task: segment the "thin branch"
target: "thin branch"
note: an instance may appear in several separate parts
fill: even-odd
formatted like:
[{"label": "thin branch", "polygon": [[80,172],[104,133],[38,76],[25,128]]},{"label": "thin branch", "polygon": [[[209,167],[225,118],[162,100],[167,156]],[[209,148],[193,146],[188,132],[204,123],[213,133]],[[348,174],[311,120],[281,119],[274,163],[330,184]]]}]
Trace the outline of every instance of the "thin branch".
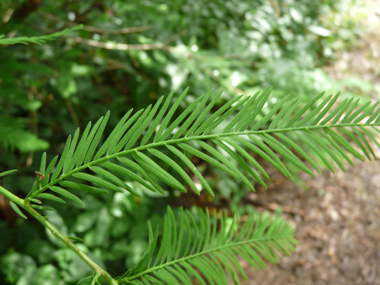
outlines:
[{"label": "thin branch", "polygon": [[188,31],[184,30],[173,35],[161,43],[151,44],[129,44],[109,42],[101,42],[89,39],[86,39],[79,37],[72,38],[78,43],[81,43],[86,44],[90,46],[111,50],[152,50],[163,49],[172,52],[173,48],[168,46],[169,43],[173,41],[177,38],[183,35]]},{"label": "thin branch", "polygon": [[[150,25],[139,27],[131,27],[113,30],[105,29],[93,26],[84,25],[82,29],[86,31],[87,31],[100,34],[121,34],[138,33],[146,31],[150,29],[151,27]],[[78,25],[78,23],[73,22],[65,21],[51,14],[44,12],[40,10],[37,10],[37,13],[41,16],[47,19],[57,22],[62,22],[65,26],[70,27]]]},{"label": "thin branch", "polygon": [[156,84],[157,86],[157,81],[156,81],[145,74],[133,68],[122,62],[109,58],[105,58],[105,63],[106,61],[109,65],[108,70],[121,69],[125,71],[130,74],[134,75],[138,75],[142,77],[143,79],[152,84]]},{"label": "thin branch", "polygon": [[[82,19],[89,13],[94,9],[97,8],[101,10],[104,9],[104,4],[102,0],[95,0],[86,10],[81,13],[77,12],[78,18],[80,18]],[[67,0],[66,4],[68,2]]]},{"label": "thin branch", "polygon": [[84,44],[95,47],[100,48],[111,50],[149,50],[164,49],[166,45],[162,43],[152,44],[128,44],[109,42],[101,42],[89,39],[85,39],[80,37],[77,37],[73,38],[75,42]]},{"label": "thin branch", "polygon": [[163,40],[163,44],[167,45],[175,40],[180,37],[186,34],[187,32],[187,30],[182,30],[174,34],[168,38],[164,41]]},{"label": "thin branch", "polygon": [[74,108],[70,99],[68,98],[63,98],[63,99],[65,103],[69,113],[73,122],[76,127],[79,127],[79,121],[74,109]]},{"label": "thin branch", "polygon": [[56,238],[60,240],[75,253],[87,264],[96,272],[106,280],[108,284],[113,285],[117,285],[117,282],[103,269],[84,253],[77,248],[73,242],[71,242],[69,238],[61,233],[60,231],[47,221],[46,217],[42,216],[26,202],[22,199],[13,194],[6,189],[0,186],[0,193],[2,194],[11,201],[21,207],[35,218],[47,228]]},{"label": "thin branch", "polygon": [[[151,44],[129,44],[109,42],[101,42],[90,39],[86,39],[79,37],[62,36],[60,37],[72,38],[75,42],[84,44],[95,47],[100,48],[111,50],[154,50],[161,49],[169,51],[174,53],[175,49],[167,45],[173,41],[177,38],[187,33],[186,29],[179,32],[173,35],[161,43]],[[43,28],[39,26],[35,25],[30,25],[35,29],[41,31],[45,33],[53,33],[54,30]]]}]

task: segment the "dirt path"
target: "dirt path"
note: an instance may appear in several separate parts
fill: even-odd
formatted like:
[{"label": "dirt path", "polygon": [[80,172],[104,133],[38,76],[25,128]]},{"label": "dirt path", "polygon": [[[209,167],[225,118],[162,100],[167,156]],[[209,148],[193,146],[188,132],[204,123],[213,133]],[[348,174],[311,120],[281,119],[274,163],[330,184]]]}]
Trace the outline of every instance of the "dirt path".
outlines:
[{"label": "dirt path", "polygon": [[[252,197],[267,207],[257,207],[258,210],[267,210],[278,205],[285,209],[290,209],[283,216],[297,227],[297,239],[301,242],[295,253],[290,257],[286,257],[277,265],[272,265],[264,271],[249,271],[249,282],[242,284],[266,284],[270,285],[297,284],[380,284],[380,162],[356,162],[354,167],[346,166],[347,172],[338,171],[335,175],[325,170],[315,178],[306,175],[301,175],[310,190],[306,191],[295,186],[294,183],[286,181],[276,172],[272,174],[276,183],[271,185],[267,191],[261,190]],[[249,267],[247,263],[243,265]]]}]

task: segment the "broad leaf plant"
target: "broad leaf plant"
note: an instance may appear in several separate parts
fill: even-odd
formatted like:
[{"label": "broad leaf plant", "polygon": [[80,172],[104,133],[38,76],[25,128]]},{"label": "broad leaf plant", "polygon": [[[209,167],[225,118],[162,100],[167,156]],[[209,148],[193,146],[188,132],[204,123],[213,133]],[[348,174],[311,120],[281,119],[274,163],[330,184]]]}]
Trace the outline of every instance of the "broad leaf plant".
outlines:
[{"label": "broad leaf plant", "polygon": [[[212,112],[222,93],[209,92],[195,100],[177,118],[174,114],[186,96],[187,89],[174,101],[172,92],[166,97],[161,97],[155,104],[137,112],[129,110],[106,139],[102,137],[111,112],[98,120],[94,125],[90,122],[81,134],[79,129],[67,139],[63,152],[48,162],[44,153],[33,185],[28,195],[22,200],[0,185],[0,192],[9,199],[12,207],[20,216],[26,219],[25,211],[35,218],[94,270],[94,274],[81,280],[79,284],[100,284],[102,278],[109,284],[185,284],[190,285],[195,278],[201,284],[228,284],[227,275],[238,285],[240,276],[246,277],[238,259],[243,258],[256,269],[265,268],[265,262],[278,262],[279,257],[290,254],[297,242],[294,237],[295,231],[289,224],[280,219],[260,214],[250,215],[242,224],[238,217],[231,218],[221,212],[211,212],[198,209],[192,211],[167,209],[162,234],[156,225],[149,225],[149,244],[138,264],[119,277],[113,277],[77,248],[74,242],[80,242],[79,238],[66,236],[51,224],[43,214],[45,210],[55,210],[44,205],[45,199],[64,204],[68,199],[84,207],[83,201],[70,190],[72,189],[99,194],[110,192],[128,192],[132,195],[140,196],[139,192],[129,186],[125,181],[136,181],[150,191],[164,194],[165,189],[174,189],[185,192],[189,189],[200,195],[199,189],[191,177],[197,177],[208,194],[215,195],[213,190],[190,158],[194,156],[238,179],[253,191],[256,183],[266,187],[265,181],[269,176],[257,160],[258,156],[280,171],[284,176],[292,178],[288,165],[290,162],[311,175],[319,169],[312,157],[317,157],[329,169],[334,172],[334,163],[344,171],[343,160],[350,162],[353,156],[362,160],[376,158],[371,145],[379,145],[380,108],[378,102],[362,104],[350,97],[335,105],[340,94],[327,96],[322,93],[314,97],[304,106],[299,106],[298,100],[286,97],[278,101],[267,114],[262,111],[272,91],[268,88],[251,96],[241,96],[234,98]],[[0,174],[4,176],[14,171],[10,170]]]}]

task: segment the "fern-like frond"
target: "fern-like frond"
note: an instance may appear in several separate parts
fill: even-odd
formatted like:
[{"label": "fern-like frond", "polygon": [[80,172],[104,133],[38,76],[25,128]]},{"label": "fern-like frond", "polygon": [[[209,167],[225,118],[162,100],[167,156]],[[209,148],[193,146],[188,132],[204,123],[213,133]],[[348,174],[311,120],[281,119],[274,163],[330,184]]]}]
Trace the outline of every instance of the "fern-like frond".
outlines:
[{"label": "fern-like frond", "polygon": [[[135,181],[152,191],[163,193],[165,188],[170,187],[183,192],[187,191],[186,185],[199,195],[199,188],[192,182],[191,176],[196,176],[202,184],[202,188],[213,196],[213,191],[191,160],[191,156],[195,156],[224,171],[253,190],[256,182],[266,187],[263,177],[269,177],[255,157],[259,156],[277,169],[287,177],[292,178],[286,161],[292,163],[302,170],[313,176],[312,169],[320,170],[312,158],[317,155],[330,170],[334,172],[334,163],[344,170],[343,160],[351,161],[352,156],[363,160],[365,155],[368,159],[376,158],[370,142],[379,145],[380,108],[377,103],[359,105],[358,101],[346,99],[335,108],[338,95],[324,97],[323,93],[316,96],[304,106],[298,106],[298,100],[286,97],[281,100],[268,112],[262,112],[272,90],[268,88],[262,92],[246,97],[241,96],[230,100],[213,113],[210,112],[220,97],[221,93],[214,95],[211,91],[195,100],[173,120],[173,116],[186,95],[187,89],[172,103],[173,92],[167,98],[161,97],[156,104],[133,114],[131,110],[124,116],[104,142],[99,145],[110,114],[109,112],[92,126],[91,121],[80,136],[79,128],[73,136],[68,138],[61,157],[55,157],[48,165],[43,155],[39,172],[45,177],[41,180],[36,178],[36,182],[27,198],[34,199],[39,197],[48,199],[46,195],[38,196],[50,189],[53,196],[57,194],[81,204],[79,198],[65,189],[75,189],[100,194],[110,190],[117,192],[127,191],[137,196],[141,195],[124,181],[129,180]],[[311,148],[311,152],[304,150],[304,146]]]},{"label": "fern-like frond", "polygon": [[0,35],[0,45],[6,45],[23,44],[27,45],[30,43],[38,44],[42,44],[46,42],[46,41],[53,40],[61,36],[67,35],[73,31],[82,29],[83,25],[79,25],[77,26],[65,29],[59,32],[54,33],[47,35],[32,37],[21,37],[9,38],[5,38],[5,35]]},{"label": "fern-like frond", "polygon": [[46,141],[37,137],[36,135],[26,130],[27,125],[18,119],[6,116],[0,116],[0,148],[9,149],[16,149],[22,152],[34,151],[45,150],[49,147],[49,143]]},{"label": "fern-like frond", "polygon": [[283,220],[256,213],[248,216],[245,222],[240,226],[238,217],[230,218],[225,214],[214,212],[211,217],[209,211],[204,212],[199,209],[192,212],[180,209],[178,217],[169,207],[164,220],[164,226],[160,246],[158,246],[158,227],[154,232],[149,223],[149,244],[143,256],[136,266],[117,279],[118,283],[125,284],[168,284],[173,285],[192,284],[191,275],[202,284],[227,284],[226,271],[235,284],[240,284],[239,273],[248,281],[238,260],[238,256],[244,259],[257,269],[266,268],[265,260],[276,264],[279,257],[290,254],[297,242],[294,238],[294,229]]}]

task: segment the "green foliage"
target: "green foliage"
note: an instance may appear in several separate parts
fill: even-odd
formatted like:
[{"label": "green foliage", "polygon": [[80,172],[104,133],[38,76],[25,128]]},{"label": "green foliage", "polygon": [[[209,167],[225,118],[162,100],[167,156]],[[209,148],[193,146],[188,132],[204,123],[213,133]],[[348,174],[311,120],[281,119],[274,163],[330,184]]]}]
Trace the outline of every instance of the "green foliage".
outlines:
[{"label": "green foliage", "polygon": [[[312,159],[312,155],[318,156],[329,169],[334,172],[331,160],[344,170],[342,159],[352,162],[347,152],[363,161],[363,155],[358,152],[344,136],[351,138],[369,160],[375,156],[369,144],[359,140],[365,137],[377,144],[378,133],[376,127],[380,121],[378,102],[372,105],[368,102],[355,110],[360,100],[346,99],[337,107],[333,107],[339,95],[323,97],[324,93],[319,94],[301,109],[296,110],[299,99],[289,101],[287,96],[275,104],[271,111],[263,116],[262,109],[269,99],[271,88],[267,89],[252,96],[241,96],[229,101],[214,113],[209,113],[222,94],[209,92],[201,96],[186,108],[179,117],[173,120],[172,116],[185,97],[187,90],[183,92],[170,108],[173,92],[165,100],[162,96],[154,106],[139,110],[132,116],[132,109],[122,118],[105,141],[99,144],[104,129],[109,117],[109,112],[98,120],[93,127],[90,122],[80,137],[79,127],[73,137],[69,136],[59,161],[56,157],[47,165],[46,154],[42,155],[40,171],[44,178],[37,181],[25,199],[32,202],[37,197],[61,202],[61,199],[52,195],[58,194],[83,206],[83,202],[76,196],[61,187],[101,194],[110,190],[121,193],[125,190],[138,197],[142,197],[137,191],[124,182],[127,179],[137,182],[151,191],[164,194],[165,190],[160,183],[183,192],[187,191],[183,181],[199,196],[199,190],[190,177],[195,175],[202,184],[202,188],[213,196],[213,190],[187,155],[196,156],[240,181],[247,187],[254,191],[254,180],[266,188],[265,183],[261,177],[269,177],[257,160],[249,155],[247,151],[254,152],[280,171],[283,175],[292,179],[292,176],[285,164],[277,157],[276,152],[298,168],[312,175],[311,167],[306,165],[300,158],[292,153],[292,148],[316,170],[320,171]],[[306,153],[294,140],[301,141],[315,152]],[[52,193],[47,196],[45,192],[50,189]],[[369,117],[365,123],[361,122],[365,117]],[[323,99],[319,106],[314,104]],[[237,166],[241,167],[245,172],[240,171]],[[170,153],[176,159],[169,158]],[[88,187],[87,182],[94,184]],[[185,166],[189,171],[183,171]]]},{"label": "green foliage", "polygon": [[0,116],[0,146],[6,149],[16,149],[22,152],[35,151],[44,150],[48,149],[49,143],[46,141],[37,137],[36,135],[26,130],[25,124],[19,120],[10,117],[4,116]]},{"label": "green foliage", "polygon": [[[213,113],[209,113],[221,95],[208,92],[189,105],[176,120],[172,116],[185,97],[187,89],[172,103],[173,92],[164,100],[162,96],[154,106],[139,110],[133,116],[130,110],[119,122],[106,140],[100,143],[102,134],[109,117],[109,112],[92,126],[90,122],[81,136],[78,128],[73,137],[69,136],[60,158],[54,157],[48,165],[45,152],[41,159],[40,168],[33,187],[22,204],[3,191],[12,200],[11,206],[20,215],[26,218],[16,205],[16,202],[30,213],[29,206],[38,210],[56,211],[44,203],[48,201],[65,203],[57,194],[82,206],[84,202],[68,188],[98,194],[107,194],[108,190],[140,198],[142,194],[124,182],[129,180],[139,183],[149,191],[164,194],[167,188],[187,192],[184,182],[199,196],[199,190],[190,177],[196,175],[204,188],[212,196],[214,192],[188,157],[195,156],[222,170],[254,191],[254,180],[266,187],[262,177],[269,177],[250,151],[260,156],[287,177],[292,178],[288,168],[278,155],[296,167],[312,175],[311,167],[320,172],[310,155],[295,140],[304,143],[314,150],[313,156],[318,156],[329,169],[334,173],[333,161],[344,171],[343,159],[352,164],[351,155],[363,160],[365,155],[369,160],[376,157],[369,142],[379,145],[380,107],[376,104],[366,103],[360,106],[358,100],[346,99],[338,106],[333,106],[339,95],[323,97],[323,92],[298,109],[294,108],[299,100],[289,100],[287,96],[277,103],[268,114],[261,114],[265,104],[270,98],[271,87],[251,96],[234,98]],[[192,284],[188,275],[192,275],[201,282],[221,282],[226,285],[228,280],[220,275],[226,270],[235,283],[239,284],[238,272],[245,276],[236,256],[244,257],[254,268],[265,268],[263,258],[271,262],[278,262],[277,256],[290,253],[296,243],[293,229],[283,221],[266,217],[259,214],[249,216],[246,222],[240,227],[238,220],[232,220],[225,215],[214,213],[212,219],[208,211],[197,210],[195,215],[181,210],[178,219],[168,207],[160,246],[158,246],[158,228],[154,231],[149,224],[149,242],[144,253],[140,252],[141,259],[114,283],[141,284]],[[99,213],[98,224],[89,244],[98,245],[103,244],[110,220],[107,215],[107,208],[102,208]],[[95,275],[84,280],[94,283],[105,274],[97,269]],[[66,237],[76,242],[83,239],[70,236]],[[351,144],[355,144],[364,154],[359,153]],[[169,150],[176,159],[172,159],[166,154]],[[62,232],[67,236],[67,230],[60,228]],[[55,233],[59,230],[48,228]],[[107,283],[113,282],[111,276]],[[85,226],[83,221],[78,226]],[[88,186],[88,182],[96,186]]]},{"label": "green foliage", "polygon": [[[186,191],[201,194],[199,201],[189,199],[187,207],[204,199],[217,206],[220,200],[225,200],[233,211],[241,210],[240,200],[250,188],[267,183],[266,171],[256,161],[260,155],[257,151],[267,155],[265,159],[288,175],[297,178],[299,159],[312,169],[307,160],[316,159],[316,168],[340,166],[346,152],[337,135],[326,128],[306,130],[279,133],[275,131],[273,137],[298,157],[298,161],[286,151],[280,158],[281,164],[272,157],[280,148],[267,138],[273,131],[267,129],[275,118],[284,124],[291,114],[279,110],[253,135],[272,151],[267,153],[249,137],[226,137],[223,131],[233,119],[233,111],[213,130],[206,125],[231,108],[241,109],[249,100],[235,94],[254,94],[264,86],[273,85],[273,92],[252,123],[257,125],[288,93],[298,99],[284,103],[283,107],[294,107],[294,112],[322,88],[333,92],[349,87],[352,93],[344,92],[344,96],[365,95],[368,90],[378,88],[367,83],[353,80],[341,82],[329,78],[323,70],[323,65],[335,56],[335,51],[350,47],[358,33],[354,24],[344,16],[352,1],[227,1],[207,2],[201,0],[161,2],[89,1],[30,1],[0,1],[1,33],[7,35],[0,40],[16,41],[26,37],[28,42],[83,24],[73,37],[66,35],[48,44],[32,45],[2,45],[0,56],[1,65],[7,68],[0,69],[0,170],[19,169],[18,175],[0,172],[2,186],[25,197],[34,181],[36,192],[49,184],[55,191],[47,188],[29,201],[37,210],[54,208],[58,212],[42,211],[55,226],[76,242],[80,250],[88,254],[115,277],[138,264],[148,244],[148,219],[153,226],[160,224],[162,229],[165,205]],[[0,255],[6,256],[14,254],[32,257],[31,269],[17,273],[9,266],[0,266],[0,282],[16,283],[35,277],[35,284],[44,284],[38,276],[44,276],[44,282],[72,284],[91,273],[87,265],[52,235],[28,220],[20,219],[11,228],[0,220],[2,239]],[[366,139],[373,128],[349,127],[343,124],[333,129],[350,142],[354,141],[362,150],[361,156],[373,156]],[[136,154],[123,157],[113,150],[125,148],[120,143],[132,126],[139,132],[138,119],[144,115],[148,124],[130,150],[142,147]],[[171,113],[172,100],[163,99],[154,116],[152,111],[139,111],[174,89],[179,92],[189,85],[193,88]],[[211,135],[223,133],[222,137],[205,138],[187,142],[184,137],[198,119],[184,126],[197,107],[204,116],[191,131],[196,132],[202,124]],[[88,154],[96,155],[127,110],[133,108],[140,113],[131,113],[120,126],[119,141],[109,141],[96,162]],[[86,131],[77,134],[76,143],[69,140],[67,152],[76,162],[72,166],[58,156],[64,150],[67,136],[89,121],[93,122]],[[213,106],[205,98],[199,96],[212,88],[225,90]],[[112,110],[112,115],[97,121],[108,110]],[[36,170],[47,178],[32,177]],[[185,150],[174,141],[182,138]],[[116,49],[119,43],[123,48],[128,43],[128,49]],[[181,126],[183,133],[174,139]],[[135,117],[129,128],[125,123]],[[108,153],[116,158],[106,161]],[[201,106],[211,109],[202,113]],[[315,140],[328,142],[314,145]],[[353,112],[362,106],[359,102]],[[164,120],[170,112],[171,119]],[[49,148],[46,156],[41,153]],[[259,130],[267,130],[266,136]],[[41,248],[40,253],[32,248]],[[302,153],[294,145],[301,147]]]},{"label": "green foliage", "polygon": [[142,258],[137,265],[117,279],[119,283],[132,284],[158,284],[160,279],[165,284],[193,284],[187,273],[190,273],[203,285],[206,280],[210,283],[223,284],[229,284],[225,274],[225,269],[233,280],[235,284],[239,284],[239,272],[248,281],[240,264],[237,256],[241,256],[257,269],[266,267],[263,258],[274,263],[278,262],[278,256],[290,254],[297,242],[294,238],[294,230],[282,220],[256,214],[249,216],[242,226],[239,225],[239,218],[228,218],[226,214],[213,212],[213,218],[208,211],[204,213],[201,209],[194,212],[180,210],[177,220],[175,215],[169,206],[164,222],[164,228],[160,245],[158,248],[158,228],[154,231],[149,226],[149,244]]},{"label": "green foliage", "polygon": [[[25,172],[34,172],[36,165],[25,164],[26,154],[19,155],[12,150],[19,150],[24,153],[47,150],[49,140],[51,154],[58,154],[62,148],[62,141],[80,125],[95,120],[108,110],[112,110],[115,118],[121,117],[128,108],[140,109],[156,101],[160,94],[167,94],[171,89],[180,90],[186,86],[192,86],[193,94],[189,94],[187,104],[211,88],[224,89],[224,93],[218,105],[244,91],[251,95],[265,86],[273,85],[276,100],[289,93],[305,100],[320,89],[335,91],[344,89],[342,83],[332,80],[322,71],[323,63],[347,42],[355,38],[355,30],[349,20],[339,19],[337,26],[333,17],[337,17],[353,4],[345,1],[253,1],[222,1],[209,3],[199,0],[190,3],[180,0],[169,2],[154,2],[148,5],[144,2],[128,3],[124,1],[109,1],[78,3],[59,0],[54,2],[24,1],[3,1],[0,12],[4,23],[0,28],[0,34],[5,34],[8,40],[24,37],[32,38],[44,34],[48,35],[83,23],[82,29],[75,32],[75,37],[65,36],[48,44],[25,46],[21,45],[3,46],[0,55],[1,64],[8,67],[0,70],[1,88],[0,111],[6,118],[0,118],[0,131],[10,118],[27,124],[17,130],[28,131],[21,140],[8,139],[9,132],[0,135],[6,142],[0,141],[4,155],[0,157],[0,168],[25,168]],[[106,49],[105,44],[130,44],[130,49]],[[36,5],[34,10],[23,11],[29,2]],[[116,124],[117,118],[108,123],[112,129]],[[155,44],[165,44],[162,49]],[[142,45],[147,45],[145,50],[141,50]],[[330,32],[319,32],[328,28]]]}]

